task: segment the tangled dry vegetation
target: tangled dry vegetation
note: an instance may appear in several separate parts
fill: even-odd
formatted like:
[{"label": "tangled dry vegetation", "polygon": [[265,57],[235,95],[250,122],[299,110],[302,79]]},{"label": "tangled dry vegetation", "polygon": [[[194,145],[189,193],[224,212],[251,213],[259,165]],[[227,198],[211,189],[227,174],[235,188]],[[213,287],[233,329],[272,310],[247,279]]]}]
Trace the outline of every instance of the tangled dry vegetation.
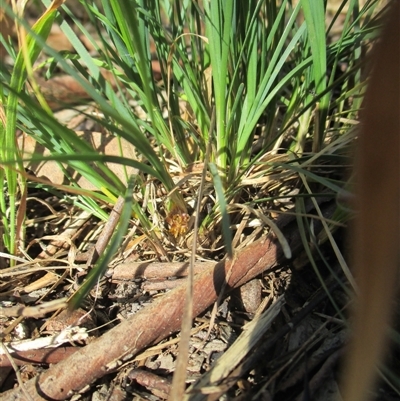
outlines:
[{"label": "tangled dry vegetation", "polygon": [[[191,251],[186,245],[191,233],[175,238],[165,229],[158,245],[143,236],[138,239],[126,238],[126,245],[110,264],[109,269],[80,309],[73,312],[62,311],[65,299],[76,291],[94,261],[95,255],[101,253],[118,221],[118,210],[114,210],[105,225],[88,214],[61,203],[57,198],[36,192],[28,195],[29,224],[28,230],[32,230],[32,240],[26,255],[37,255],[31,262],[23,263],[2,270],[3,322],[5,341],[21,341],[21,349],[12,355],[12,360],[21,366],[20,379],[23,383],[16,392],[22,397],[24,387],[34,400],[41,399],[35,390],[37,374],[43,391],[55,399],[71,394],[77,389],[87,389],[82,399],[106,399],[112,395],[118,399],[162,399],[167,397],[178,349],[179,335],[186,289],[185,280],[189,263],[183,261]],[[335,313],[311,268],[307,264],[294,214],[284,214],[276,218],[275,222],[286,238],[294,256],[289,264],[276,237],[260,223],[246,235],[246,215],[238,215],[234,259],[226,259],[218,237],[199,248],[199,258],[195,265],[193,304],[195,319],[192,332],[186,378],[192,387],[187,399],[204,399],[209,392],[215,397],[227,393],[233,400],[250,394],[258,399],[273,390],[274,397],[302,397],[304,378],[309,377],[309,390],[314,394],[323,392],[335,385],[334,372],[346,335],[345,323],[335,317]],[[322,199],[319,206],[323,216],[329,219],[336,205],[330,199]],[[328,278],[329,290],[339,305],[344,306],[346,298]],[[322,227],[311,204],[307,213],[314,218],[316,236]],[[3,389],[12,386],[16,376],[4,374]],[[9,358],[2,354],[2,372],[8,372]],[[58,348],[48,348],[48,343],[57,344]]]}]

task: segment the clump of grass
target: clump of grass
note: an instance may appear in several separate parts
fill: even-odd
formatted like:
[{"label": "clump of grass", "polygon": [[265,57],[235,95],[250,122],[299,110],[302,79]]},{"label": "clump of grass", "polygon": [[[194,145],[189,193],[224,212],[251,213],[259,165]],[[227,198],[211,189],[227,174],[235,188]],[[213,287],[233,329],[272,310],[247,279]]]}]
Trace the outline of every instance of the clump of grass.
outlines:
[{"label": "clump of grass", "polygon": [[[200,4],[190,1],[147,1],[125,2],[103,0],[99,2],[81,2],[92,28],[90,32],[67,6],[63,5],[61,15],[56,12],[57,1],[31,30],[21,18],[17,22],[28,31],[17,55],[8,45],[11,55],[16,54],[11,74],[2,69],[2,99],[4,114],[0,134],[2,142],[0,178],[4,190],[0,200],[5,245],[10,253],[17,253],[16,240],[22,241],[23,209],[17,219],[16,196],[23,196],[26,186],[21,159],[14,138],[16,127],[23,130],[51,152],[50,159],[67,164],[89,180],[98,189],[97,193],[80,192],[78,204],[106,220],[107,215],[96,200],[113,203],[126,189],[126,185],[104,162],[111,161],[135,168],[132,215],[140,220],[141,230],[156,242],[165,231],[165,222],[170,222],[170,232],[175,236],[185,235],[196,192],[187,188],[188,176],[177,186],[177,174],[185,175],[192,165],[203,162],[208,144],[211,150],[209,160],[211,184],[206,187],[203,202],[209,199],[210,211],[201,222],[201,230],[207,235],[213,231],[218,239],[223,222],[226,246],[231,250],[230,223],[239,224],[244,211],[235,205],[247,205],[250,216],[256,208],[263,216],[272,207],[287,209],[277,201],[283,197],[291,197],[299,213],[305,214],[304,197],[336,196],[345,185],[344,174],[329,174],[330,166],[348,163],[346,153],[364,89],[360,47],[376,36],[376,1],[369,2],[360,9],[357,2],[342,1],[341,7],[331,14],[329,27],[325,23],[327,12],[321,2],[305,1],[294,4],[286,0],[280,2],[252,1],[245,4],[239,1],[213,1]],[[120,157],[100,154],[75,133],[57,120],[35,82],[32,68],[41,50],[48,55],[35,71],[51,79],[56,67],[75,79],[99,109],[97,116],[87,116],[103,126],[110,134],[127,141],[135,147],[138,156],[136,160],[125,157],[123,147]],[[57,52],[46,45],[45,40],[52,23],[57,23],[74,47],[74,52]],[[144,208],[145,184],[154,179],[164,191],[163,204],[149,201]],[[348,7],[341,31],[334,36],[331,32],[344,6]],[[83,44],[77,33],[84,35],[96,51],[94,56]],[[153,71],[155,61],[159,64],[161,78],[156,82]],[[210,131],[211,113],[215,109],[215,134]],[[79,190],[78,184],[71,179],[67,190]],[[26,78],[33,84],[33,91],[27,92]],[[304,230],[304,243],[311,234]],[[44,159],[33,154],[32,160]],[[151,216],[158,215],[156,224]],[[94,163],[98,170],[88,166]]]},{"label": "clump of grass", "polygon": [[[6,252],[17,256],[25,248],[24,219],[28,185],[47,190],[106,221],[110,215],[104,205],[114,205],[121,194],[126,194],[123,218],[108,248],[72,301],[76,306],[97,281],[122,243],[133,218],[139,228],[129,234],[137,241],[145,235],[157,250],[159,257],[168,257],[170,250],[186,251],[193,236],[191,215],[200,202],[200,252],[217,257],[232,256],[245,237],[250,241],[272,229],[277,235],[287,257],[291,257],[291,249],[274,223],[274,218],[281,213],[295,213],[307,257],[324,287],[315,257],[317,253],[328,270],[338,262],[351,284],[353,279],[332,233],[352,215],[340,203],[341,196],[351,190],[352,178],[346,177],[351,163],[348,154],[357,132],[357,119],[365,88],[363,50],[376,36],[381,14],[379,1],[368,1],[361,7],[357,1],[344,1],[332,10],[329,2],[303,1],[216,1],[195,2],[188,0],[80,1],[88,21],[84,23],[61,1],[42,0],[48,9],[31,29],[20,12],[7,8],[7,12],[22,28],[17,49],[7,38],[0,38],[12,61],[12,66],[1,65],[0,181],[3,191],[0,197],[3,242]],[[60,71],[73,78],[86,93],[85,101],[95,105],[98,113],[85,115],[121,141],[119,157],[101,154],[72,130],[58,120],[36,81],[37,75],[51,79]],[[24,171],[22,151],[16,144],[15,133],[17,129],[29,135],[51,152],[51,156],[30,155],[30,161],[55,160],[69,182],[62,187],[29,179]],[[59,52],[45,44],[51,25],[57,23],[75,50]],[[332,219],[326,222],[316,202],[320,197],[338,199],[338,207]],[[324,235],[315,239],[312,222],[307,213],[306,200],[313,202],[324,227]],[[134,177],[118,177],[106,162],[113,162],[135,169]],[[66,165],[83,176],[98,190],[88,191],[69,175]],[[336,261],[325,259],[319,245],[329,241]],[[128,157],[121,140],[129,142],[135,148],[136,158]],[[200,192],[202,167],[208,172]],[[89,51],[82,41],[84,35],[94,51]],[[71,108],[75,105],[60,103],[58,107]],[[340,31],[334,31],[340,18]],[[215,130],[211,124],[215,115]],[[159,69],[155,77],[155,64]]]}]

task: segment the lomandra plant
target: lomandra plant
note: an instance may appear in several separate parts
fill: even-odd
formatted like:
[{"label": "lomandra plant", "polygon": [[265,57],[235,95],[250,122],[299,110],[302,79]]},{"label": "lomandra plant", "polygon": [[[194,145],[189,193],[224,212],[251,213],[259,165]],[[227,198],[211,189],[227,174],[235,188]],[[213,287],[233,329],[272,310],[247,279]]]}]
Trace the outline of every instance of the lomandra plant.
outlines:
[{"label": "lomandra plant", "polygon": [[[328,193],[333,197],[342,190],[343,182],[318,171],[314,166],[345,161],[344,150],[352,138],[350,132],[357,114],[364,87],[361,71],[361,45],[376,35],[376,9],[379,1],[369,1],[361,8],[356,0],[345,1],[333,12],[322,1],[231,1],[103,0],[99,2],[81,2],[92,29],[88,29],[65,4],[61,15],[45,14],[45,29],[55,20],[74,48],[74,52],[56,52],[45,43],[44,29],[30,28],[19,18],[19,23],[26,28],[30,45],[19,50],[11,75],[2,70],[4,116],[1,138],[6,145],[1,154],[1,176],[3,187],[9,186],[0,198],[5,242],[9,252],[14,253],[17,221],[15,207],[16,183],[22,168],[13,137],[16,125],[52,152],[49,159],[68,164],[85,177],[99,190],[95,193],[80,192],[80,205],[106,219],[104,212],[92,198],[114,203],[120,193],[126,193],[126,185],[105,164],[106,160],[137,168],[132,215],[139,218],[143,231],[156,240],[156,230],[163,230],[163,222],[156,228],[148,210],[141,208],[143,186],[149,180],[156,180],[164,190],[164,219],[178,225],[172,233],[177,236],[185,233],[190,205],[174,179],[177,172],[185,174],[190,166],[203,162],[209,146],[210,152],[207,164],[214,183],[205,190],[213,203],[208,217],[203,219],[202,229],[220,230],[221,208],[224,216],[244,210],[276,228],[257,205],[291,193],[299,213],[305,213],[303,198]],[[99,154],[72,131],[56,120],[38,88],[28,93],[18,74],[35,61],[39,49],[49,55],[40,67],[50,79],[56,66],[75,79],[101,113],[88,117],[103,125],[109,133],[127,141],[135,147],[138,156],[135,160],[124,157],[123,147],[120,157]],[[345,6],[346,13],[339,34],[331,31]],[[89,52],[78,36],[83,34],[96,51]],[[226,246],[230,248],[229,223],[225,217]],[[87,165],[92,162],[102,171],[101,175]],[[215,109],[215,131],[211,129],[211,116]],[[159,77],[155,79],[154,64],[159,65]],[[72,179],[69,190],[80,190]],[[298,183],[299,177],[301,184],[284,185],[290,180]],[[310,234],[304,229],[304,243]],[[329,10],[330,24],[325,23]]]}]

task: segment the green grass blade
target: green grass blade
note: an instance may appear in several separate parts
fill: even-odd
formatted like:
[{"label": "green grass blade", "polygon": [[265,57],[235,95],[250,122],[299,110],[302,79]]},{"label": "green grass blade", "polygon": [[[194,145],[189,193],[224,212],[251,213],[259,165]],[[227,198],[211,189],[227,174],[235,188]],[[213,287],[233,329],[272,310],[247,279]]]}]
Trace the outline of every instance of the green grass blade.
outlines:
[{"label": "green grass blade", "polygon": [[227,210],[227,206],[224,194],[224,190],[222,181],[218,173],[217,166],[213,163],[209,163],[209,168],[213,178],[214,185],[216,192],[218,201],[218,205],[221,213],[222,219],[222,230],[224,239],[225,247],[227,251],[229,258],[233,258],[232,237],[232,233],[230,227],[230,221],[229,216]]},{"label": "green grass blade", "polygon": [[[307,26],[307,30],[312,59],[313,59],[313,70],[315,86],[315,91],[317,95],[325,91],[327,82],[327,56],[326,51],[327,47],[325,29],[325,16],[324,3],[320,1],[302,0],[303,11]],[[326,129],[326,120],[328,112],[330,93],[326,93],[321,99],[319,109],[319,122],[316,133],[314,151],[318,151],[323,141]]]},{"label": "green grass blade", "polygon": [[235,30],[233,20],[237,17],[234,13],[234,6],[236,2],[230,1],[216,0],[207,5],[208,11],[206,21],[206,31],[209,42],[211,63],[213,78],[213,84],[215,97],[216,117],[216,133],[217,149],[221,150],[214,155],[223,184],[225,180],[227,161],[227,155],[228,139],[226,130],[227,108],[227,101],[226,97],[228,85],[228,69],[229,53],[231,40]]}]

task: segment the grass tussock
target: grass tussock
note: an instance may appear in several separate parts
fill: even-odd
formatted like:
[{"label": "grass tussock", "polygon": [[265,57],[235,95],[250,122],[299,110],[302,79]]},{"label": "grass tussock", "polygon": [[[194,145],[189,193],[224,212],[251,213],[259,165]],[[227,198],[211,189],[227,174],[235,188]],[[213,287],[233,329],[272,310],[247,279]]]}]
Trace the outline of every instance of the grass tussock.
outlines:
[{"label": "grass tussock", "polygon": [[[286,1],[123,1],[105,0],[72,4],[45,0],[37,8],[24,9],[22,4],[4,4],[5,16],[15,24],[11,38],[5,31],[0,37],[4,52],[0,73],[0,168],[1,258],[1,298],[20,301],[26,308],[61,297],[62,306],[100,308],[109,310],[103,323],[113,326],[113,307],[126,317],[130,314],[122,299],[130,300],[137,311],[151,301],[156,292],[170,287],[160,272],[164,286],[151,286],[139,265],[130,285],[110,271],[126,264],[163,262],[167,265],[189,261],[193,270],[199,261],[217,261],[231,266],[214,311],[203,310],[191,329],[193,315],[186,311],[187,350],[194,356],[197,328],[214,339],[228,326],[227,344],[236,344],[220,363],[231,367],[236,355],[241,355],[241,365],[227,375],[218,375],[220,387],[209,376],[212,350],[194,376],[201,377],[192,389],[242,396],[247,393],[259,400],[262,393],[284,400],[302,393],[300,382],[306,373],[300,366],[311,352],[310,369],[315,378],[323,368],[317,352],[334,354],[333,337],[344,336],[344,309],[349,288],[355,284],[346,262],[343,229],[352,215],[352,151],[357,135],[357,122],[368,76],[368,51],[378,33],[385,8],[381,1],[345,2]],[[276,263],[263,275],[256,275],[257,306],[247,309],[246,289],[227,294],[232,267],[253,243],[266,238],[277,240]],[[162,353],[155,348],[129,362],[135,369],[143,360],[154,371],[154,356]],[[174,356],[186,355],[183,347],[178,351],[172,337],[162,348]],[[251,347],[247,345],[242,325],[253,318]],[[288,323],[297,324],[311,334],[305,342],[297,331],[290,333]],[[272,359],[261,370],[253,349]],[[47,317],[61,306],[52,304],[46,312],[28,310],[35,316]],[[304,306],[310,299],[317,299],[318,315],[310,315],[311,309]],[[176,374],[171,392],[184,397]],[[13,333],[14,325],[6,321],[6,333]],[[290,336],[292,344],[285,344],[284,336]],[[194,294],[184,302],[194,302]],[[170,276],[182,277],[176,270]]]}]

